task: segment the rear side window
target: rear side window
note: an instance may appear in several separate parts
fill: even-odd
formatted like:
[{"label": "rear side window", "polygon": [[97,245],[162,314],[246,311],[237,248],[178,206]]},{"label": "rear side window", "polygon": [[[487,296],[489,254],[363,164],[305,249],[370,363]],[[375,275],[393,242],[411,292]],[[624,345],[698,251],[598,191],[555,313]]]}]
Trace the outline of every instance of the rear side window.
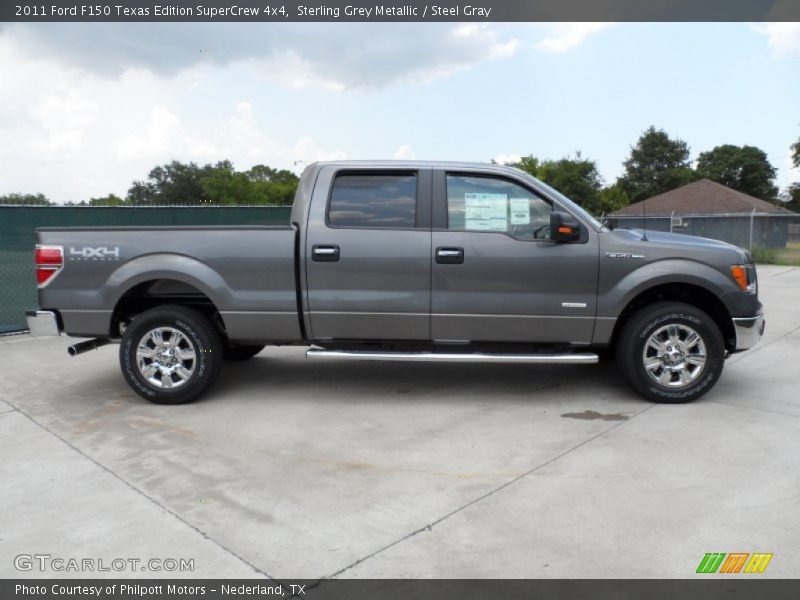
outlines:
[{"label": "rear side window", "polygon": [[416,219],[417,177],[412,173],[400,174],[345,174],[337,176],[334,182],[328,210],[328,222],[332,227],[355,228],[414,228]]}]

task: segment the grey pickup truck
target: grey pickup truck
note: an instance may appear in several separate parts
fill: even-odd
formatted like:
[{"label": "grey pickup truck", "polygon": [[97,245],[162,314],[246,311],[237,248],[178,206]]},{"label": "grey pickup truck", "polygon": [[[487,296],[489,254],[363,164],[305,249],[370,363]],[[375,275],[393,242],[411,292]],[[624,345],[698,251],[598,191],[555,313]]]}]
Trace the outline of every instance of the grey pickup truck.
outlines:
[{"label": "grey pickup truck", "polygon": [[225,360],[246,360],[268,345],[306,345],[308,359],[592,364],[604,353],[615,355],[622,374],[635,391],[656,402],[685,402],[697,398],[715,386],[727,355],[750,348],[762,337],[764,325],[754,264],[748,251],[721,242],[683,235],[629,230],[609,230],[565,196],[518,169],[495,165],[440,162],[344,162],[313,163],[303,172],[287,226],[39,228],[36,261],[40,310],[27,313],[32,333],[95,338],[69,347],[72,355],[118,340],[122,375],[135,392],[154,403],[175,404],[192,401],[211,387]]}]

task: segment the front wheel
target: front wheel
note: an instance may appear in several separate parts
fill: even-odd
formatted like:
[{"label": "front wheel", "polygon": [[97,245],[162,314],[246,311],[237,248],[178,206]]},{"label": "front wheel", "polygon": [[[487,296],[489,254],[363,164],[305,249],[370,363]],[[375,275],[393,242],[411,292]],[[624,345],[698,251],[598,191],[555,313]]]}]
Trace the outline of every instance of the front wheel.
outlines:
[{"label": "front wheel", "polygon": [[165,305],[148,310],[137,317],[126,329],[121,339],[120,360],[123,375],[130,387],[143,398],[157,404],[181,404],[193,401],[211,387],[219,373],[223,358],[223,347],[220,337],[210,320],[195,310],[179,305]]},{"label": "front wheel", "polygon": [[648,399],[662,403],[683,403],[695,400],[710,390],[721,375],[725,356],[724,342],[718,327],[711,317],[697,307],[677,302],[659,302],[641,309],[632,316],[622,329],[617,345],[617,362],[630,386]]}]

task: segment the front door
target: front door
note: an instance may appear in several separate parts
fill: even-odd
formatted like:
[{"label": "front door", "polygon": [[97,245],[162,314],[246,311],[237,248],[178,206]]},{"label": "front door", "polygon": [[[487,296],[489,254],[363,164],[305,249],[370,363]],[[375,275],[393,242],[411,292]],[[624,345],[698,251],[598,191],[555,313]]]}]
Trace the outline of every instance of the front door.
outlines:
[{"label": "front door", "polygon": [[[305,252],[306,259],[307,297],[312,340],[405,340],[426,341],[430,339],[430,292],[431,248],[430,205],[431,169],[375,170],[358,170],[330,167],[322,170],[317,180],[308,223]],[[330,189],[328,197],[319,197],[317,193],[324,194]]]},{"label": "front door", "polygon": [[444,214],[434,220],[432,265],[431,334],[434,341],[575,343],[581,345],[590,343],[594,327],[598,270],[598,242],[596,233],[588,229],[580,242],[556,243],[550,239],[549,224],[554,204],[523,184],[501,177],[464,173],[436,172],[434,205]]}]

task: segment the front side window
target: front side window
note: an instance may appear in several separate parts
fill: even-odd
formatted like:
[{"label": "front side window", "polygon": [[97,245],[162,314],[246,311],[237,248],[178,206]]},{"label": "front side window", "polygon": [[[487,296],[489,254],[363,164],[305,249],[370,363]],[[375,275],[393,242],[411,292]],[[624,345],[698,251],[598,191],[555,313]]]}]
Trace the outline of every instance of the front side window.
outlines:
[{"label": "front side window", "polygon": [[345,174],[337,176],[333,184],[328,213],[328,222],[333,227],[356,228],[414,228],[416,218],[417,176],[409,172],[401,174]]},{"label": "front side window", "polygon": [[461,175],[447,175],[448,229],[462,231],[501,232],[522,240],[550,240],[550,218],[553,208],[551,204],[527,189],[507,180],[493,177],[481,177]]}]

